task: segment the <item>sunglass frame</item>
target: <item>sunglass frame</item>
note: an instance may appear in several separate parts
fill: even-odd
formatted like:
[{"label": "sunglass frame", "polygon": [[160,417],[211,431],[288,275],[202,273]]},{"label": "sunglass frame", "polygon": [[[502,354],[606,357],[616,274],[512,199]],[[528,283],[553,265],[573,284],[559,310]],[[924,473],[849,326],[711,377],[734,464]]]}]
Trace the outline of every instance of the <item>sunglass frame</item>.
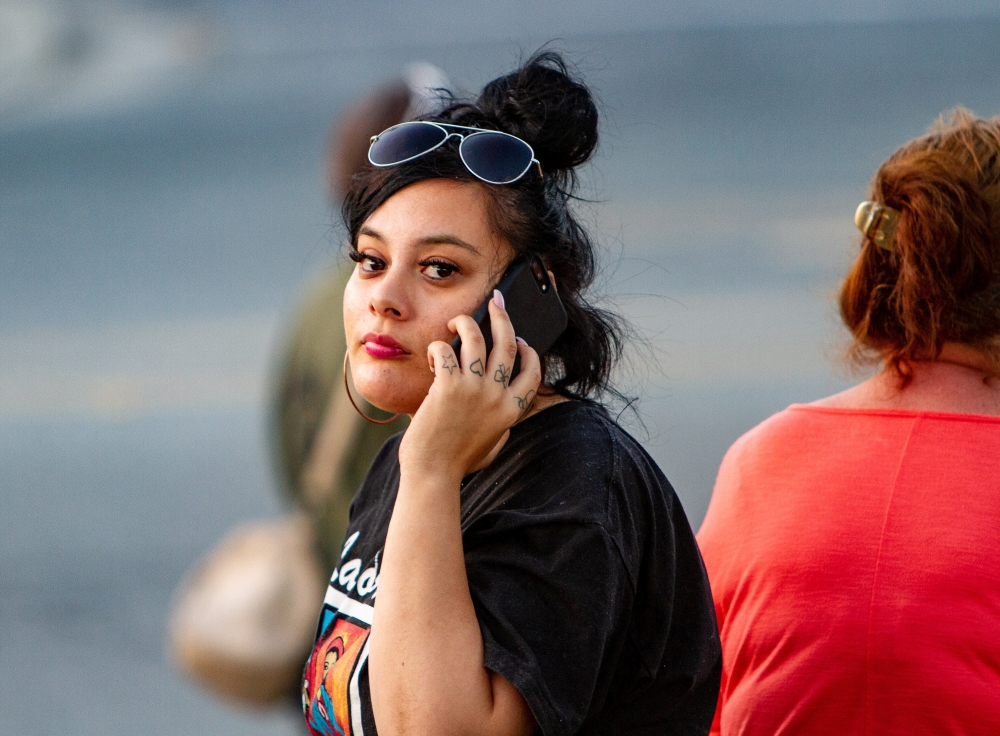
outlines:
[{"label": "sunglass frame", "polygon": [[[527,142],[516,136],[500,131],[451,124],[426,121],[407,121],[391,126],[371,138],[367,157],[370,164],[381,169],[403,164],[416,159],[438,149],[453,137],[458,137],[460,141],[458,150],[460,159],[468,171],[483,182],[495,185],[503,185],[515,183],[526,175],[533,164],[537,165],[540,176],[542,171],[540,162],[535,157],[533,149]],[[530,155],[528,163],[518,175],[505,181],[493,181],[479,174],[470,166],[463,153],[462,148],[466,140],[473,138],[482,134],[490,134],[504,136],[515,140],[525,146]],[[383,135],[398,128],[415,126],[431,126],[441,130],[445,137],[437,144],[421,152],[398,161],[380,164],[372,160],[371,153],[373,147]],[[447,128],[476,131],[467,135],[455,132],[449,132]]]}]

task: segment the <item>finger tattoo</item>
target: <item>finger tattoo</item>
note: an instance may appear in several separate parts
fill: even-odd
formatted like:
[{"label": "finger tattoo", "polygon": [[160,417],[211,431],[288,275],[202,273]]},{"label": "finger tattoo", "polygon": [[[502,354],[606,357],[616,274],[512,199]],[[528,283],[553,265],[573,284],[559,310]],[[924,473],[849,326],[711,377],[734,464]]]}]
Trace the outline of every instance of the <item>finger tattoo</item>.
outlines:
[{"label": "finger tattoo", "polygon": [[503,364],[500,364],[494,373],[494,378],[495,382],[500,383],[506,388],[510,379],[511,370]]},{"label": "finger tattoo", "polygon": [[475,374],[481,377],[484,376],[484,368],[483,364],[481,360],[477,358],[470,366],[470,371]]},{"label": "finger tattoo", "polygon": [[536,394],[535,390],[529,390],[524,397],[519,397],[515,396],[519,409],[523,411],[530,407]]},{"label": "finger tattoo", "polygon": [[449,371],[449,375],[453,374],[454,370],[458,367],[453,354],[449,354],[446,356],[444,356],[441,367]]}]

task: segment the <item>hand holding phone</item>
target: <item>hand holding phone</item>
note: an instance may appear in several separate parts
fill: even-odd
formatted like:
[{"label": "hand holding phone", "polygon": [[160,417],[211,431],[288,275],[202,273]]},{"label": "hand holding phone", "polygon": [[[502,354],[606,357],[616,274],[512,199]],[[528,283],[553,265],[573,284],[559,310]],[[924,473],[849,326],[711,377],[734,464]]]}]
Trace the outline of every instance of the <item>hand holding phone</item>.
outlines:
[{"label": "hand holding phone", "polygon": [[[506,309],[517,336],[525,340],[542,358],[564,331],[568,323],[567,315],[555,288],[539,256],[521,257],[513,260],[495,288],[503,294]],[[493,344],[488,305],[491,295],[472,316],[481,330],[486,343],[487,356],[492,352]],[[450,343],[456,355],[460,355],[461,339],[457,335]],[[511,375],[511,381],[519,372],[519,360],[515,359]]]}]

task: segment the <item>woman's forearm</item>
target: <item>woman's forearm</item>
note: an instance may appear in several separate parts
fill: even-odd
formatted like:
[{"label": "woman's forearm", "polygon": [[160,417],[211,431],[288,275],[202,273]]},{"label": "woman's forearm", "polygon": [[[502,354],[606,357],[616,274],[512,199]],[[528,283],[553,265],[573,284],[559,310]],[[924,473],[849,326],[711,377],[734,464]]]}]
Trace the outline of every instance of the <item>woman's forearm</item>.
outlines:
[{"label": "woman's forearm", "polygon": [[372,702],[379,732],[385,736],[408,734],[518,734],[533,731],[534,722],[520,694],[503,679],[490,673],[484,666],[482,637],[467,583],[460,523],[460,476],[403,472],[387,536],[379,574],[373,626],[370,635],[369,671]]}]

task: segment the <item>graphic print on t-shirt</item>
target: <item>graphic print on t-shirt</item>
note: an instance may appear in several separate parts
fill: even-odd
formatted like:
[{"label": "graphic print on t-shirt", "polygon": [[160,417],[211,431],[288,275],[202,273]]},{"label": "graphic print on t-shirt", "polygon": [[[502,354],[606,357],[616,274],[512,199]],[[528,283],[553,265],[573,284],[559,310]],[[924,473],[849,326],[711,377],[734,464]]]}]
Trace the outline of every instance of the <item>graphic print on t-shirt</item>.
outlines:
[{"label": "graphic print on t-shirt", "polygon": [[[374,607],[350,596],[337,587],[344,587],[349,593],[355,590],[364,597],[373,596],[376,585],[378,554],[371,567],[359,576],[362,560],[352,558],[333,573],[322,608],[315,647],[306,664],[303,677],[303,707],[307,724],[313,736],[363,736],[360,678],[368,657],[368,639]],[[345,546],[345,555],[357,538],[355,533]]]}]

